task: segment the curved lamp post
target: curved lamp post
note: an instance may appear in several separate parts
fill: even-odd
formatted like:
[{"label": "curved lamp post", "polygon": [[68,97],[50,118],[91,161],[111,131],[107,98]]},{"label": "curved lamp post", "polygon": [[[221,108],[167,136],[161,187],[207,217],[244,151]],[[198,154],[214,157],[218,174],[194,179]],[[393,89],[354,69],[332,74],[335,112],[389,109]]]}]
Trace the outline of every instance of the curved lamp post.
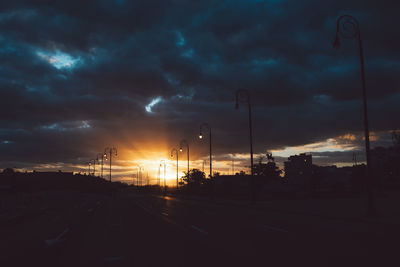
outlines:
[{"label": "curved lamp post", "polygon": [[93,176],[95,176],[96,164],[96,159],[94,159],[90,161],[93,161]]},{"label": "curved lamp post", "polygon": [[143,177],[144,167],[142,166],[138,166],[139,170],[139,174],[138,178],[139,180],[138,184],[141,186],[143,186]]},{"label": "curved lamp post", "polygon": [[96,160],[99,164],[99,157],[101,160],[101,172],[100,177],[103,178],[103,164],[104,154],[102,153],[98,153],[96,157]]},{"label": "curved lamp post", "polygon": [[[135,186],[135,182],[134,184],[135,178],[135,174],[133,174],[132,177],[132,184],[134,188]],[[136,166],[136,179],[137,181],[138,173],[138,169]],[[138,184],[136,186],[138,189]]]},{"label": "curved lamp post", "polygon": [[173,158],[175,152],[176,156],[176,185],[177,189],[179,187],[178,176],[179,166],[178,168],[179,160],[179,154],[177,149],[173,148],[171,151],[171,155],[170,153],[171,158]]},{"label": "curved lamp post", "polygon": [[139,166],[139,176],[140,186],[143,186],[143,174],[144,170],[145,170],[143,166]]},{"label": "curved lamp post", "polygon": [[165,160],[161,160],[160,162],[160,166],[161,168],[163,164],[164,166],[164,197],[166,194],[166,162]]},{"label": "curved lamp post", "polygon": [[137,166],[136,169],[136,177],[137,183],[136,184],[138,190],[139,187],[139,173],[140,169],[139,171],[140,167]]},{"label": "curved lamp post", "polygon": [[249,125],[249,134],[250,148],[251,172],[252,183],[251,200],[254,201],[255,199],[255,182],[253,164],[253,147],[252,126],[252,117],[251,108],[250,95],[248,91],[244,89],[238,89],[236,92],[236,110],[240,109],[239,108],[239,102],[246,102],[248,106],[248,113],[249,119],[248,117]]},{"label": "curved lamp post", "polygon": [[340,45],[340,37],[348,39],[354,39],[358,41],[359,48],[360,66],[361,74],[362,90],[363,102],[364,124],[365,146],[366,157],[367,165],[367,202],[367,216],[375,216],[376,214],[375,198],[374,193],[372,186],[372,177],[370,174],[371,163],[370,154],[370,149],[369,128],[368,121],[367,104],[366,87],[364,65],[364,60],[362,40],[361,40],[359,23],[353,16],[347,15],[343,15],[338,18],[337,23],[337,28],[336,33],[335,40],[333,44],[334,48],[338,48]]},{"label": "curved lamp post", "polygon": [[184,138],[183,141],[182,139],[180,143],[180,147],[179,151],[182,152],[183,150],[183,146],[185,146],[187,150],[187,173],[189,176],[189,146],[186,140]]},{"label": "curved lamp post", "polygon": [[142,186],[142,171],[144,171],[144,167],[140,165],[135,165],[137,166],[136,168],[137,176],[136,174],[137,182],[137,187]]},{"label": "curved lamp post", "polygon": [[200,126],[200,128],[199,139],[203,139],[203,129],[205,128],[209,133],[209,148],[210,172],[210,180],[212,177],[212,139],[211,128],[208,123],[202,123]]},{"label": "curved lamp post", "polygon": [[117,156],[117,149],[114,147],[108,147],[106,148],[105,149],[104,153],[107,157],[109,154],[109,167],[110,165],[109,174],[109,180],[111,183],[112,163],[112,155]]},{"label": "curved lamp post", "polygon": [[160,169],[161,167],[161,163],[158,167],[158,185],[160,188],[161,184],[161,173]]},{"label": "curved lamp post", "polygon": [[89,177],[91,172],[90,171],[91,163],[89,160],[88,165],[88,169],[89,167],[88,173],[88,175]]}]

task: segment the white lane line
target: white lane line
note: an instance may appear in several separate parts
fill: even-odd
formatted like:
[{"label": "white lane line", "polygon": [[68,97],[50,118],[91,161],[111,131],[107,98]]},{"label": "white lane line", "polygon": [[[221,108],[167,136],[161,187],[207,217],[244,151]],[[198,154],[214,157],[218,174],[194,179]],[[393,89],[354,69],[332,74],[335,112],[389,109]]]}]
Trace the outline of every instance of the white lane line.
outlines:
[{"label": "white lane line", "polygon": [[135,202],[136,206],[137,206],[145,211],[152,216],[154,216],[158,218],[163,220],[164,221],[176,226],[182,229],[186,229],[184,227],[180,225],[176,222],[171,219],[167,216],[162,216],[158,213],[153,212],[147,208],[139,202]]},{"label": "white lane line", "polygon": [[48,246],[52,246],[64,241],[66,240],[64,239],[60,239],[63,237],[69,232],[69,228],[66,228],[63,232],[54,239],[49,240],[45,240],[45,244]]},{"label": "white lane line", "polygon": [[196,225],[191,225],[191,229],[192,228],[201,233],[207,235],[208,233],[208,232],[200,228],[195,226]]},{"label": "white lane line", "polygon": [[168,213],[162,212],[161,214],[165,216],[168,216]]},{"label": "white lane line", "polygon": [[270,230],[282,232],[284,232],[288,233],[288,231],[280,228],[270,226],[262,224],[262,225],[259,226],[265,230],[268,230],[266,229]]}]

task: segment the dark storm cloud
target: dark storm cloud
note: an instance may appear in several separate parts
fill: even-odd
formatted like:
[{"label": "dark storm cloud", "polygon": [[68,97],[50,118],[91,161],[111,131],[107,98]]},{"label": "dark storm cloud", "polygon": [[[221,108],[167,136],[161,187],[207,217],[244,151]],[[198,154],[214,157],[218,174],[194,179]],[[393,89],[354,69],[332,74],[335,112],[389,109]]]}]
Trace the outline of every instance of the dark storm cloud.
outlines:
[{"label": "dark storm cloud", "polygon": [[[173,146],[183,137],[194,143],[200,122],[207,121],[213,128],[215,150],[216,154],[247,153],[247,118],[245,104],[241,104],[239,111],[234,112],[234,93],[237,88],[246,88],[251,91],[251,99],[253,103],[255,152],[311,143],[350,133],[362,134],[362,114],[358,51],[354,40],[343,40],[340,50],[333,50],[331,45],[335,32],[336,19],[340,14],[351,13],[359,19],[365,48],[367,83],[372,131],[383,133],[399,126],[398,112],[400,56],[398,52],[400,37],[394,26],[400,22],[396,13],[400,5],[395,1],[326,1],[322,4],[318,1],[261,0],[231,1],[125,1],[121,0],[109,1],[18,1],[3,1],[0,5],[0,68],[1,112],[0,149],[8,153],[0,153],[0,162],[68,162],[72,163],[80,157],[88,157],[110,144],[134,143],[135,148],[146,138],[163,138]],[[146,112],[145,107],[158,97],[163,100],[151,107],[152,113]],[[329,154],[327,161],[336,162],[337,154]],[[193,149],[204,150],[198,142],[193,144]]]}]

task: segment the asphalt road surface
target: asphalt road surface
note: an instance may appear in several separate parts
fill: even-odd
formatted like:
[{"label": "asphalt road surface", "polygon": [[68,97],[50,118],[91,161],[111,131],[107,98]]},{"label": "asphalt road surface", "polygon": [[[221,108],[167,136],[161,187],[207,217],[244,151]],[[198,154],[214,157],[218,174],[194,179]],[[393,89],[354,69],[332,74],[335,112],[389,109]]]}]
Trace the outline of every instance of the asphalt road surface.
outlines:
[{"label": "asphalt road surface", "polygon": [[127,191],[117,193],[114,197],[95,194],[67,193],[54,193],[48,196],[42,207],[35,213],[11,223],[1,225],[0,236],[0,266],[311,266],[399,266],[398,254],[400,231],[398,225],[351,220],[300,212],[279,211],[279,206],[275,209],[268,209],[259,204],[222,202],[209,199],[189,199],[140,194]]}]

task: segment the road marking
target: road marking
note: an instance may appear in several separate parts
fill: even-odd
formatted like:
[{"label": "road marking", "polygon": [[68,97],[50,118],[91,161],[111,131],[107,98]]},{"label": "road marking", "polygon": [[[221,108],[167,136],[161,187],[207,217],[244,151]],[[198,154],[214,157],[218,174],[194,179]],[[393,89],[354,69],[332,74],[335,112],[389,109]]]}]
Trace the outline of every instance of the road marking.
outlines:
[{"label": "road marking", "polygon": [[135,205],[142,209],[152,216],[154,216],[162,220],[178,227],[184,230],[185,230],[185,228],[169,218],[170,217],[164,216],[162,216],[158,213],[153,212],[145,207],[141,204],[138,204],[142,202],[136,202]]},{"label": "road marking", "polygon": [[262,225],[264,224],[260,225],[260,227],[264,229],[265,231],[266,229],[276,231],[289,233],[287,232],[289,231],[279,228],[266,225]]},{"label": "road marking", "polygon": [[208,232],[200,228],[195,226],[196,225],[191,225],[191,229],[192,228],[203,234],[207,235],[208,233]]},{"label": "road marking", "polygon": [[168,213],[162,212],[161,214],[165,216],[168,216]]},{"label": "road marking", "polygon": [[60,239],[67,234],[69,232],[69,228],[66,228],[63,232],[54,239],[49,240],[45,240],[46,245],[51,246],[55,245],[61,242],[65,241],[65,239]]}]

